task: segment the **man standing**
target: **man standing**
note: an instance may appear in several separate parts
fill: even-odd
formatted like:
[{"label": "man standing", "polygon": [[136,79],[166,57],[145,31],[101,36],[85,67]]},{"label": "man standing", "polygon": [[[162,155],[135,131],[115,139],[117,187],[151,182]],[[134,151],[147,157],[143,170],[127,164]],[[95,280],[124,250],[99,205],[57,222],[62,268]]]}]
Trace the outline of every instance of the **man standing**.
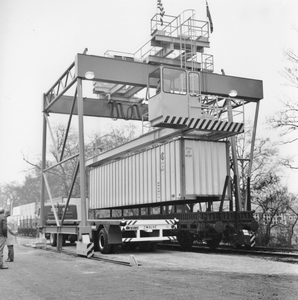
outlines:
[{"label": "man standing", "polygon": [[13,262],[14,260],[14,246],[16,242],[16,237],[18,233],[18,229],[14,217],[10,216],[10,211],[8,210],[6,210],[5,215],[7,218],[7,236],[6,243],[8,250],[8,260],[7,258],[6,262]]},{"label": "man standing", "polygon": [[3,252],[6,240],[7,234],[7,222],[6,217],[4,214],[4,209],[2,208],[0,208],[0,270],[4,269],[8,269],[8,267],[4,266],[3,263]]}]

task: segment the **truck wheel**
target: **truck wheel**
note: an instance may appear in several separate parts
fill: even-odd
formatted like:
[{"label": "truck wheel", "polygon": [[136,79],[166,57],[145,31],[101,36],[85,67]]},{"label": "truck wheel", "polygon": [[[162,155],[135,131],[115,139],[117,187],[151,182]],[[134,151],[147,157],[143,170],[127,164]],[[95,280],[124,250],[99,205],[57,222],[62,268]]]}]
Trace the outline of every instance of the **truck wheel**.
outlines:
[{"label": "truck wheel", "polygon": [[62,242],[62,246],[65,246],[66,244],[67,239],[68,241],[68,236],[67,235],[63,235]]},{"label": "truck wheel", "polygon": [[77,237],[75,236],[70,236],[68,239],[71,244],[73,244],[77,241]]},{"label": "truck wheel", "polygon": [[112,247],[108,242],[108,235],[105,229],[103,228],[99,231],[98,238],[98,243],[99,249],[102,254],[107,254],[111,253],[112,249]]},{"label": "truck wheel", "polygon": [[215,250],[219,245],[222,239],[222,235],[220,233],[219,235],[213,236],[211,240],[207,240],[206,242],[208,247],[212,250]]},{"label": "truck wheel", "polygon": [[51,234],[50,238],[51,242],[51,246],[56,247],[57,245],[57,234]]}]

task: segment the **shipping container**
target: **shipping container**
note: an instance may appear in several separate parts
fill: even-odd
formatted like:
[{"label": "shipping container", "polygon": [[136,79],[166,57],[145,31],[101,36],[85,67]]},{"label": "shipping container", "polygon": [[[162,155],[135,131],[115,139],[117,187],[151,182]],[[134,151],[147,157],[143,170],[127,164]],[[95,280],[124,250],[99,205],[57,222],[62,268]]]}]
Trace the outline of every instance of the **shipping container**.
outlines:
[{"label": "shipping container", "polygon": [[17,221],[18,227],[18,232],[19,234],[36,236],[37,232],[38,224],[38,213],[40,205],[35,202],[31,202],[33,203],[24,204],[19,206],[13,207],[12,211],[12,215],[15,219]]},{"label": "shipping container", "polygon": [[228,175],[227,146],[226,142],[214,142],[183,138],[179,138],[162,144],[158,144],[144,151],[130,155],[124,158],[101,165],[90,170],[90,201],[89,208],[93,209],[102,208],[106,208],[157,203],[179,200],[197,200],[209,197],[220,197],[222,193],[226,176]]}]

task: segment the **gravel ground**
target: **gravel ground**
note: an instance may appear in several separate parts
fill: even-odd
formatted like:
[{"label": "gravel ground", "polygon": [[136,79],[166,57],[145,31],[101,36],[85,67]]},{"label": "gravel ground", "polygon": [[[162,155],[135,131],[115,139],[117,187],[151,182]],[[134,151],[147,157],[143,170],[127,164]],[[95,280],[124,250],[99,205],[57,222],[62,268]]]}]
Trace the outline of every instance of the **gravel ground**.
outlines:
[{"label": "gravel ground", "polygon": [[[131,254],[133,254],[141,266],[132,267],[91,260],[85,258],[24,246],[24,239],[20,244],[15,246],[15,262],[7,264],[9,270],[0,270],[0,293],[1,299],[91,299],[152,299],[156,300],[179,299],[271,299],[297,299],[298,291],[298,265],[273,261],[267,259],[233,255],[205,254],[173,252],[160,250],[154,253],[122,253],[111,255],[105,257],[128,261]],[[5,248],[5,259],[8,251]]]}]

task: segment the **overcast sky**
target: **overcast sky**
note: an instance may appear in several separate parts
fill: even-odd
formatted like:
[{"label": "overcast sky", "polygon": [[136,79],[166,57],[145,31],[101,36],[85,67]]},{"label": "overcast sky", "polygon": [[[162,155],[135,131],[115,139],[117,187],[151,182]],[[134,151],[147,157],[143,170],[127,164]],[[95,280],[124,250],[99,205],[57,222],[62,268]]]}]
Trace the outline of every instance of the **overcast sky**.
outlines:
[{"label": "overcast sky", "polygon": [[[106,50],[114,50],[132,53],[148,40],[150,35],[150,20],[156,12],[156,0],[0,0],[0,183],[23,182],[28,166],[23,160],[23,156],[32,161],[36,161],[41,156],[42,134],[42,97],[74,60],[76,54],[88,47],[88,54],[103,55]],[[285,64],[283,53],[284,49],[290,48],[298,50],[298,34],[293,28],[298,29],[298,0],[208,0],[214,27],[210,40],[212,47],[205,52],[214,55],[215,72],[220,73],[221,68],[228,75],[264,80],[264,99],[261,103],[258,137],[266,136],[264,121],[280,107],[279,100],[286,94],[293,94],[293,90],[285,86],[285,81],[280,72]],[[166,14],[176,16],[186,9],[196,9],[196,19],[206,20],[205,0],[162,0]],[[297,178],[298,173],[286,172],[283,179],[292,192],[298,192]],[[105,120],[98,123],[101,131],[107,130]]]}]

